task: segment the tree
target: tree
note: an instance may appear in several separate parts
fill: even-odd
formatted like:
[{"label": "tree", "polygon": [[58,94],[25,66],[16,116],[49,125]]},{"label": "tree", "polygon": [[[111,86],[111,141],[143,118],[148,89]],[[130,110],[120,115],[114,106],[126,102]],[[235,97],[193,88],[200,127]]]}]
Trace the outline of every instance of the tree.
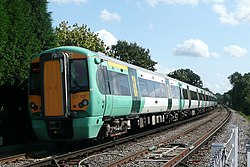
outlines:
[{"label": "tree", "polygon": [[32,25],[33,31],[36,35],[36,38],[39,39],[37,44],[40,50],[45,50],[55,46],[55,36],[51,21],[52,21],[50,12],[47,12],[47,4],[48,4],[47,0],[28,0],[28,1],[30,4],[30,13],[32,20]]},{"label": "tree", "polygon": [[[6,1],[5,0],[1,0],[0,3],[0,25],[1,23],[0,30],[0,61],[1,65],[0,66],[0,80],[4,77],[4,72],[3,74],[4,69],[4,65],[3,65],[1,60],[5,55],[4,56],[5,51],[4,50],[7,46],[8,36],[7,31],[8,33],[8,27],[9,21],[5,5],[6,3]],[[2,81],[0,81],[0,84],[1,86]]]},{"label": "tree", "polygon": [[229,92],[223,94],[223,104],[227,105],[227,106],[231,107],[231,102],[232,104],[231,100],[232,102],[231,98],[230,93],[231,95],[231,91],[227,91]]},{"label": "tree", "polygon": [[238,72],[236,72],[234,73],[228,77],[228,78],[230,82],[233,86],[239,82],[242,77],[242,75]]},{"label": "tree", "polygon": [[78,46],[86,48],[90,50],[98,52],[98,51],[103,52],[105,52],[105,46],[103,41],[99,38],[98,39],[98,34],[96,34],[93,32],[91,32],[90,28],[87,27],[87,25],[78,26],[78,24],[74,24],[73,26],[69,26],[68,23],[69,22],[64,21],[59,24],[55,31],[57,39],[57,46],[64,46],[68,45],[73,46]]},{"label": "tree", "polygon": [[137,43],[129,43],[125,41],[121,41],[119,40],[116,45],[112,45],[111,50],[109,53],[110,56],[122,61],[145,68],[149,70],[155,71],[156,70],[154,66],[158,63],[152,60],[151,59],[150,52],[149,50],[137,45]]},{"label": "tree", "polygon": [[0,85],[19,85],[24,82],[27,78],[28,74],[29,62],[30,58],[37,47],[35,45],[37,41],[34,34],[32,33],[31,24],[31,19],[27,11],[29,11],[28,6],[24,0],[17,0],[13,1],[6,1],[4,5],[7,11],[8,19],[7,24],[7,28],[6,32],[8,39],[5,46],[3,48],[1,54],[1,58],[0,60],[2,65],[4,65],[0,73],[3,73],[2,78],[0,78]]},{"label": "tree", "polygon": [[217,99],[218,104],[223,104],[223,95],[219,94],[221,93],[217,93],[214,95],[218,98]]},{"label": "tree", "polygon": [[203,86],[203,84],[199,75],[195,74],[192,70],[188,69],[180,69],[178,70],[173,71],[175,72],[170,72],[168,75],[168,76],[179,80],[195,86],[202,88]]},{"label": "tree", "polygon": [[4,66],[0,68],[0,85],[9,86],[18,86],[27,83],[29,66],[30,58],[35,54],[47,48],[51,47],[54,39],[53,30],[51,26],[51,20],[50,15],[47,11],[47,0],[2,0],[0,3],[0,18],[1,22],[0,35],[1,39],[0,54],[1,57],[0,62]]},{"label": "tree", "polygon": [[[54,37],[53,30],[51,26],[51,22],[50,15],[47,11],[47,0],[0,0],[0,57],[0,109],[0,123],[2,123],[0,128],[4,129],[4,132],[0,131],[0,136],[4,136],[6,142],[12,143],[15,140],[19,142],[25,139],[20,136],[23,134],[29,138],[32,132],[31,127],[28,122],[28,111],[27,107],[28,101],[27,88],[30,60],[33,55],[41,51],[52,46]],[[15,130],[19,128],[19,132]]]},{"label": "tree", "polygon": [[242,75],[238,72],[236,72],[234,73],[228,77],[228,78],[233,86],[233,87],[230,91],[230,95],[232,103],[232,107],[237,110],[249,115],[250,113],[250,73],[245,73],[247,74]]}]

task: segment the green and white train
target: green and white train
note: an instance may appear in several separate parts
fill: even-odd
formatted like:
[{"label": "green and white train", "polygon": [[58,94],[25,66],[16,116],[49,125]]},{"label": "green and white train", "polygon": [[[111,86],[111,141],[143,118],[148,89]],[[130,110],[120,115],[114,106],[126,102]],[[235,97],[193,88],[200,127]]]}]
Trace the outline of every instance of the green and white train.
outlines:
[{"label": "green and white train", "polygon": [[130,129],[135,130],[144,127],[162,123],[169,123],[180,120],[185,119],[210,110],[217,105],[216,98],[213,94],[204,90],[161,74],[144,69],[112,58],[80,47],[69,46],[65,46],[47,50],[39,54],[32,59],[30,67],[29,96],[29,110],[32,122],[32,127],[39,140],[56,141],[67,141],[96,138],[111,137],[127,133]]}]

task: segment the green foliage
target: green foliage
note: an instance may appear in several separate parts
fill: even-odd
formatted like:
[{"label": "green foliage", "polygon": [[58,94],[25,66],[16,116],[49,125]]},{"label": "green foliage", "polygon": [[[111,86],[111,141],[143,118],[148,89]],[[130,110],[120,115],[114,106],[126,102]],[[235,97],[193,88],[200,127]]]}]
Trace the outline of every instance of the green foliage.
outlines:
[{"label": "green foliage", "polygon": [[9,21],[7,11],[5,7],[5,3],[7,3],[3,0],[4,1],[0,1],[0,63],[1,63],[0,67],[0,84],[1,86],[3,82],[2,78],[4,77],[4,64],[2,64],[3,61],[1,61],[4,57],[4,52],[5,54],[4,50],[6,46],[8,39],[8,34],[6,32],[8,31],[8,27]]},{"label": "green foliage", "polygon": [[[47,32],[53,32],[51,27],[50,18],[48,13],[46,13],[46,6],[47,4],[45,0],[2,0],[0,3],[0,17],[1,23],[0,34],[1,40],[0,45],[0,62],[1,66],[0,71],[0,86],[20,85],[27,82],[29,65],[30,59],[34,54],[39,52],[45,48],[51,46],[49,41],[54,37],[52,33],[47,37]],[[47,23],[45,17],[49,21]]]},{"label": "green foliage", "polygon": [[1,57],[0,61],[4,66],[0,73],[3,74],[0,80],[1,81],[0,85],[6,84],[13,85],[17,85],[22,82],[27,78],[28,74],[28,64],[29,58],[32,53],[32,48],[35,48],[35,40],[34,36],[31,32],[31,25],[29,24],[31,21],[27,12],[29,8],[28,7],[25,1],[21,0],[16,0],[14,1],[6,1],[4,5],[6,7],[8,18],[6,22],[8,28],[5,32],[8,38],[5,44],[1,53]]},{"label": "green foliage", "polygon": [[245,114],[250,115],[250,73],[245,73],[247,74],[242,75],[238,72],[236,72],[234,73],[228,77],[228,78],[233,86],[233,87],[229,92],[230,98],[231,96],[232,106],[233,108],[239,111],[241,111]]},{"label": "green foliage", "polygon": [[229,80],[232,85],[235,86],[239,81],[240,83],[240,79],[242,78],[242,76],[239,72],[236,72],[234,73],[228,77]]},{"label": "green foliage", "polygon": [[240,112],[240,115],[248,119],[249,121],[250,119],[250,115],[247,115],[242,112]]},{"label": "green foliage", "polygon": [[195,74],[192,70],[188,69],[178,69],[180,70],[175,70],[175,71],[168,74],[168,76],[179,80],[195,86],[202,88],[203,86],[203,84],[199,75]]},{"label": "green foliage", "polygon": [[227,106],[231,107],[232,103],[232,100],[230,94],[231,94],[230,91],[228,92],[223,94],[223,104],[227,105]]},{"label": "green foliage", "polygon": [[153,67],[158,63],[152,60],[151,59],[150,52],[149,50],[137,45],[137,43],[129,43],[125,41],[121,41],[119,40],[116,45],[112,45],[111,51],[109,53],[110,56],[122,61],[144,68],[154,71],[157,70]]},{"label": "green foliage", "polygon": [[223,104],[223,95],[219,94],[221,93],[217,93],[214,95],[218,98],[217,99],[218,104]]},{"label": "green foliage", "polygon": [[86,48],[90,50],[98,52],[98,51],[103,52],[105,52],[105,46],[103,41],[99,38],[98,39],[98,35],[93,32],[91,32],[90,28],[87,27],[87,25],[78,26],[78,24],[74,24],[73,26],[69,26],[67,21],[62,21],[56,29],[57,44],[55,45],[60,46],[78,46]]},{"label": "green foliage", "polygon": [[37,45],[40,50],[45,50],[55,46],[55,36],[54,31],[52,28],[52,26],[51,21],[52,21],[50,12],[47,12],[47,4],[48,4],[47,0],[31,0],[33,1],[28,0],[28,1],[30,4],[30,16],[32,19],[32,30],[35,34],[37,39],[40,39],[37,41]]}]

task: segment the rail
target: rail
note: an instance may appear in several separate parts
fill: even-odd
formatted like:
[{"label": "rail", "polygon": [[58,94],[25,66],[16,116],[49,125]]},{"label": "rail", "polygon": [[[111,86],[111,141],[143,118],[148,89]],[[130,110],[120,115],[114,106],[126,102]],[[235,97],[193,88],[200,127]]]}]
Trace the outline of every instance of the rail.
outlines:
[{"label": "rail", "polygon": [[[162,162],[167,161],[163,166],[168,166],[166,167],[173,166],[174,166],[180,163],[186,159],[189,155],[200,147],[201,147],[201,145],[213,136],[217,130],[221,128],[224,124],[230,117],[230,112],[228,112],[227,117],[216,127],[210,130],[209,133],[208,133],[202,137],[196,142],[191,146],[186,148],[182,149],[182,146],[178,147],[172,147],[174,148],[170,150],[177,150],[177,148],[178,148],[182,151],[173,158],[170,160],[164,160],[160,159],[154,160],[149,160],[153,162],[154,161]],[[131,161],[135,161],[135,160],[143,155],[149,154],[147,153],[150,152],[150,149],[145,149],[123,158],[119,160],[108,165],[108,167],[116,167],[129,162]],[[183,132],[163,141],[160,143],[156,144],[156,148],[160,148],[161,144],[163,146],[167,143],[168,143],[172,142],[181,138],[187,134],[195,130],[199,127],[201,127],[201,125],[197,125],[197,126],[191,128],[183,133]],[[147,159],[142,159],[142,161],[147,161]],[[206,124],[206,122],[201,123],[204,124]],[[210,122],[210,120],[206,121],[209,122]]]},{"label": "rail", "polygon": [[57,156],[54,156],[45,160],[30,164],[23,167],[29,167],[33,166],[34,167],[49,166],[52,164],[59,166],[58,162],[65,161],[65,160],[86,154],[90,154],[93,152],[99,151],[109,147],[129,141],[138,138],[161,131],[165,129],[173,128],[176,126],[193,121],[194,120],[205,116],[209,114],[208,113],[201,115],[191,118],[187,120],[185,120],[161,127],[147,131],[138,133],[139,134],[134,134],[131,136],[129,136],[111,141],[104,143],[91,147],[80,150]]}]

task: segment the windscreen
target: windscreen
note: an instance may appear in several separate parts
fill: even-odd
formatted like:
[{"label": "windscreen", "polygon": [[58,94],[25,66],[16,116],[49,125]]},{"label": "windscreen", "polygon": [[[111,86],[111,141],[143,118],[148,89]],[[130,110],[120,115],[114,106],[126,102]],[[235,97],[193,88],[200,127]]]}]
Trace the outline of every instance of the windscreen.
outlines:
[{"label": "windscreen", "polygon": [[39,63],[33,63],[31,64],[30,73],[30,94],[40,94],[40,86],[41,88],[40,83],[40,67]]},{"label": "windscreen", "polygon": [[87,60],[85,59],[72,59],[74,60],[70,60],[70,85],[71,91],[76,92],[85,91],[89,90],[89,82],[88,75],[87,64]]}]

